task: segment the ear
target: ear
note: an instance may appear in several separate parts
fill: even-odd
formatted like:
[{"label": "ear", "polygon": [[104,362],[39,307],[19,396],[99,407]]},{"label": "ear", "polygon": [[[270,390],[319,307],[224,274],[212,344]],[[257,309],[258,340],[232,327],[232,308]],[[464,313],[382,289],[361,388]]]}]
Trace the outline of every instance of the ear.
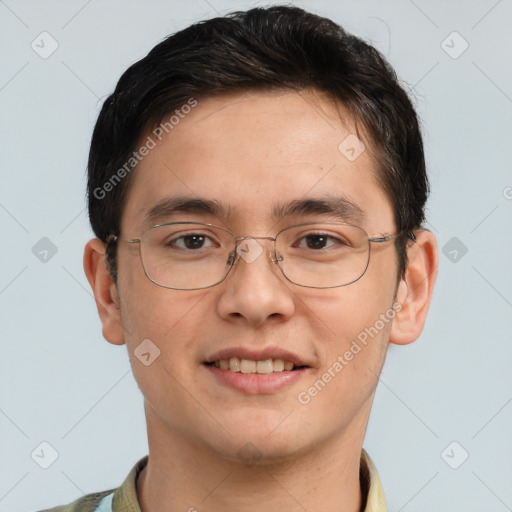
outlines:
[{"label": "ear", "polygon": [[85,273],[92,289],[95,299],[100,319],[102,323],[102,332],[105,339],[111,343],[117,345],[121,345],[125,343],[124,331],[120,311],[120,303],[118,291],[113,279],[107,270],[106,262],[105,245],[100,239],[96,238],[89,241],[85,246],[83,262]]},{"label": "ear", "polygon": [[431,300],[438,269],[438,253],[436,239],[432,232],[423,229],[415,232],[416,240],[408,247],[408,264],[404,278],[400,281],[395,302],[401,304],[401,309],[396,314],[392,324],[389,340],[393,344],[404,345],[414,342],[422,332]]}]

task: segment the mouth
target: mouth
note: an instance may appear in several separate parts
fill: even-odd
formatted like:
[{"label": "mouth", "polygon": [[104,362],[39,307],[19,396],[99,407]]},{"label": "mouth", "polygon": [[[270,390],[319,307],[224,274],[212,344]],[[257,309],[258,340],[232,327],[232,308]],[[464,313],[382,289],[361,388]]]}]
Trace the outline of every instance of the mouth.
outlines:
[{"label": "mouth", "polygon": [[213,361],[203,363],[208,366],[213,366],[219,369],[237,373],[248,374],[267,374],[281,372],[296,371],[305,368],[310,368],[306,365],[297,365],[291,361],[279,358],[269,358],[261,360],[255,360],[236,357],[232,357],[228,359],[220,359]]},{"label": "mouth", "polygon": [[256,350],[251,347],[236,347],[219,351],[201,364],[214,379],[215,382],[225,387],[250,395],[273,395],[295,384],[315,370],[311,365],[294,354],[276,346],[260,350]]}]

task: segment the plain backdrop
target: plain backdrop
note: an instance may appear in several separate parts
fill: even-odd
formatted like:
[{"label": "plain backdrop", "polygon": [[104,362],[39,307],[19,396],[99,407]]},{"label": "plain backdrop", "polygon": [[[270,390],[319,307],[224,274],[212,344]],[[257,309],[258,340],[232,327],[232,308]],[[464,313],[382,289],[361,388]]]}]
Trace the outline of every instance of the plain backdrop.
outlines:
[{"label": "plain backdrop", "polygon": [[[44,1],[0,0],[0,165],[2,177],[0,189],[1,261],[0,279],[1,337],[0,376],[0,512],[25,512],[67,503],[86,493],[117,487],[148,449],[142,396],[132,376],[125,346],[112,346],[103,339],[96,309],[82,266],[83,246],[92,235],[85,210],[85,170],[91,132],[103,100],[111,92],[123,71],[169,34],[198,20],[265,3],[233,0],[142,1],[100,0]],[[402,0],[356,1],[294,1],[293,3],[337,21],[348,30],[374,43],[387,57],[413,97],[422,121],[432,191],[427,208],[428,226],[437,236],[440,252],[439,277],[426,327],[420,339],[407,347],[391,346],[371,414],[365,445],[380,472],[390,511],[504,512],[512,509],[512,371],[512,270],[512,176],[510,158],[512,139],[512,4],[511,0],[453,1]]]}]

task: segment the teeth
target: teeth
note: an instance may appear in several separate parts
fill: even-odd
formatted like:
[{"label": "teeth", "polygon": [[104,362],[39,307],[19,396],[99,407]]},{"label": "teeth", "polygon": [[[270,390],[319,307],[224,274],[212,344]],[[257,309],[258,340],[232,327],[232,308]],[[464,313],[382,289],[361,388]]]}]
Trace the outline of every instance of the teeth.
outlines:
[{"label": "teeth", "polygon": [[237,357],[233,357],[228,360],[220,360],[214,362],[214,366],[221,369],[244,373],[245,374],[251,373],[266,374],[274,372],[289,371],[293,369],[294,365],[292,362],[281,359],[269,359],[256,361],[245,359],[241,359]]},{"label": "teeth", "polygon": [[274,359],[273,362],[273,371],[275,371],[279,372],[284,370],[285,365],[283,360],[281,359]]},{"label": "teeth", "polygon": [[272,359],[266,359],[268,360],[257,361],[256,366],[256,372],[260,374],[272,373],[273,371],[273,363]]},{"label": "teeth", "polygon": [[240,366],[240,359],[237,357],[232,357],[229,361],[229,369],[232,371],[236,372],[240,372],[241,371]]},{"label": "teeth", "polygon": [[248,360],[243,358],[240,362],[240,367],[241,373],[256,373],[256,368],[257,364],[256,361]]}]

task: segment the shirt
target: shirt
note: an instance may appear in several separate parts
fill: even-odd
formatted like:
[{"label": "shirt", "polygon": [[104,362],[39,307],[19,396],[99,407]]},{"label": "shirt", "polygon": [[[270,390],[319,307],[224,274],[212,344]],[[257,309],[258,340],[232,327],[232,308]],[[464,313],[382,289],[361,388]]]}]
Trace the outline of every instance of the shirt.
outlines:
[{"label": "shirt", "polygon": [[[39,512],[141,512],[137,496],[136,485],[138,476],[148,462],[148,455],[137,462],[128,475],[121,486],[115,489],[85,495],[70,504],[47,509]],[[380,479],[377,471],[367,452],[363,449],[361,454],[360,475],[361,488],[363,499],[363,512],[387,512],[385,497]]]}]

